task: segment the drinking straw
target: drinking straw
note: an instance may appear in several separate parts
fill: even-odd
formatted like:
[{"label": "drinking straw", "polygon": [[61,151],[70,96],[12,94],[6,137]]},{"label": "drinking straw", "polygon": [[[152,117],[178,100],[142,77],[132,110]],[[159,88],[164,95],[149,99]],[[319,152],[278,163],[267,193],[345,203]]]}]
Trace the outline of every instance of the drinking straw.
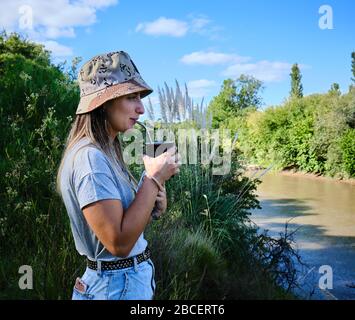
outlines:
[{"label": "drinking straw", "polygon": [[150,143],[153,143],[153,139],[152,141],[149,131],[145,125],[141,122],[137,120],[136,123],[137,123],[144,128],[147,134],[148,138],[150,141]]}]

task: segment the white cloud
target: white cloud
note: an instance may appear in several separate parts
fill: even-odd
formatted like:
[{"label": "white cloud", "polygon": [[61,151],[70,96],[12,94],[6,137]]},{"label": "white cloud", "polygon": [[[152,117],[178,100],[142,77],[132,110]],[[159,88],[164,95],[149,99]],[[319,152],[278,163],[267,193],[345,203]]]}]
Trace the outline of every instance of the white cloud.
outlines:
[{"label": "white cloud", "polygon": [[42,43],[51,40],[53,42],[48,42],[50,46],[56,49],[56,52],[67,55],[71,50],[57,43],[52,39],[67,37],[75,37],[75,28],[82,27],[87,27],[93,24],[97,21],[96,14],[97,10],[103,9],[118,3],[118,0],[53,0],[49,1],[45,0],[13,0],[1,2],[0,19],[0,29],[4,29],[9,32],[16,31],[27,35],[31,40]]},{"label": "white cloud", "polygon": [[200,98],[206,96],[211,88],[212,88],[216,86],[216,82],[211,80],[204,79],[201,79],[197,80],[189,81],[187,84],[189,95],[192,97]]},{"label": "white cloud", "polygon": [[61,34],[61,30],[67,30],[74,27],[87,26],[96,22],[96,10],[104,8],[110,5],[116,4],[118,0],[97,0],[99,1],[87,0],[72,1],[66,0],[53,0],[49,1],[45,0],[14,0],[12,1],[8,1],[1,4],[0,19],[0,27],[7,29],[15,29],[19,27],[20,20],[26,16],[32,19],[34,29],[39,28],[43,28],[45,32],[49,28],[56,29],[58,34]]},{"label": "white cloud", "polygon": [[73,54],[73,52],[71,48],[60,44],[57,42],[52,40],[48,40],[41,43],[47,48],[45,49],[52,51],[54,57],[65,57],[72,56]]},{"label": "white cloud", "polygon": [[190,32],[199,34],[200,35],[205,36],[212,40],[220,40],[224,38],[224,35],[222,36],[223,27],[215,25],[212,22],[208,17],[204,15],[200,15],[196,16],[196,15],[191,14],[187,16],[191,19],[191,20],[189,24],[190,26]]},{"label": "white cloud", "polygon": [[[207,51],[197,51],[184,55],[180,60],[181,62],[188,65],[209,65],[207,66],[215,65],[230,64],[221,74],[222,76],[226,76],[234,78],[238,78],[242,74],[250,75],[264,82],[278,82],[284,80],[289,74],[293,65],[287,62],[263,60],[252,63],[247,63],[252,59],[249,57],[241,56],[234,54],[230,54],[221,52]],[[299,68],[302,70],[310,68],[310,66],[302,64],[299,64]]]},{"label": "white cloud", "polygon": [[278,82],[284,80],[286,76],[290,73],[292,64],[286,62],[272,61],[263,60],[253,63],[244,64],[242,63],[238,63],[230,66],[222,72],[222,75],[225,76],[237,78],[242,74],[250,75],[262,81],[267,82]]},{"label": "white cloud", "polygon": [[201,30],[211,22],[211,20],[204,18],[193,18],[191,22],[191,29],[196,32],[200,31]]},{"label": "white cloud", "polygon": [[181,20],[170,18],[160,17],[153,21],[147,22],[142,22],[137,25],[135,31],[138,32],[142,32],[148,35],[159,36],[163,36],[182,37],[190,33],[195,33],[206,36],[213,39],[218,39],[218,33],[222,27],[211,25],[212,21],[202,14],[197,16],[190,14],[187,20]]},{"label": "white cloud", "polygon": [[163,17],[161,17],[156,20],[152,22],[139,23],[136,28],[137,32],[141,31],[146,34],[151,35],[157,35],[155,36],[166,35],[176,37],[182,37],[187,33],[188,29],[188,25],[186,22],[174,19],[170,19]]},{"label": "white cloud", "polygon": [[214,65],[230,63],[239,63],[247,61],[251,58],[247,57],[243,57],[235,54],[229,54],[218,52],[214,52],[198,51],[183,56],[180,60],[183,63],[192,65],[195,64],[210,65]]},{"label": "white cloud", "polygon": [[93,8],[102,9],[110,6],[115,5],[118,3],[118,0],[79,0],[78,2],[85,6],[89,6]]},{"label": "white cloud", "polygon": [[63,37],[75,37],[74,27],[65,28],[49,27],[45,30],[44,35],[47,38],[53,39]]}]

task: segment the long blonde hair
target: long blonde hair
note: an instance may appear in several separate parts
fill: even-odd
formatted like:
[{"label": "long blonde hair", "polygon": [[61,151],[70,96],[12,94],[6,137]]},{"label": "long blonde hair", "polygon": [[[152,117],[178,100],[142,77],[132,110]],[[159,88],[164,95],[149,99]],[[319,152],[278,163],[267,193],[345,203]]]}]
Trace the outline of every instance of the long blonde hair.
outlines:
[{"label": "long blonde hair", "polygon": [[110,160],[120,166],[126,171],[130,178],[130,182],[134,190],[136,189],[138,184],[137,181],[130,171],[128,167],[124,162],[121,143],[118,135],[112,142],[110,141],[109,130],[107,124],[107,115],[103,107],[109,107],[113,100],[109,100],[109,101],[90,112],[83,114],[77,114],[73,123],[67,139],[57,174],[56,185],[56,190],[59,195],[61,195],[60,179],[61,179],[61,172],[63,168],[65,157],[72,147],[81,139],[85,137],[89,138],[90,142],[106,154]]}]

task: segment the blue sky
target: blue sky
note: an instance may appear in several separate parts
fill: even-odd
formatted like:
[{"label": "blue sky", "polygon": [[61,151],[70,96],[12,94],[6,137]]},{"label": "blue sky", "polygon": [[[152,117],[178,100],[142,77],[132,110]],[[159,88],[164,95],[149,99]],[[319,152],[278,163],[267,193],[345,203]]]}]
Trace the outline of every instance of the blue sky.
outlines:
[{"label": "blue sky", "polygon": [[[157,88],[165,83],[174,87],[176,78],[181,86],[186,83],[193,98],[197,103],[204,96],[206,104],[219,92],[224,79],[229,78],[235,79],[242,73],[250,74],[264,81],[265,88],[262,94],[264,107],[281,103],[288,96],[290,88],[289,74],[291,65],[297,62],[302,68],[304,94],[326,92],[334,82],[339,83],[342,91],[347,91],[351,76],[351,52],[355,50],[355,4],[353,0],[324,1],[312,0],[233,0],[170,0],[135,1],[121,0],[53,0],[49,2],[42,0],[15,0],[11,2],[0,0],[3,10],[0,11],[0,26],[9,31],[16,30],[27,34],[30,38],[42,43],[52,50],[54,61],[70,60],[75,56],[81,56],[84,62],[97,54],[110,51],[123,50],[129,53],[146,82],[156,91],[149,96],[157,102]],[[333,29],[320,29],[319,20],[328,12],[318,13],[321,5],[327,5],[332,9]],[[21,18],[30,7],[33,21],[30,29]],[[332,27],[328,18],[327,26]]]}]

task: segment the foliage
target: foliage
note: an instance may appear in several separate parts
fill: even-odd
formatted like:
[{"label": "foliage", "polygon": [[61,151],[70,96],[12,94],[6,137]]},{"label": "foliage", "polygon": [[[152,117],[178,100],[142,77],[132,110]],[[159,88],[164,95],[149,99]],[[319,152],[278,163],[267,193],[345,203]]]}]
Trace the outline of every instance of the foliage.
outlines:
[{"label": "foliage", "polygon": [[342,154],[344,169],[346,171],[349,176],[355,176],[355,129],[348,129],[343,135],[341,139],[340,138],[340,143]]},{"label": "foliage", "polygon": [[355,84],[355,52],[352,52],[351,56],[352,60],[352,82],[354,82]]},{"label": "foliage", "polygon": [[[78,260],[70,232],[68,218],[61,200],[55,194],[55,177],[67,133],[72,120],[71,115],[75,111],[79,96],[77,85],[70,78],[68,74],[64,73],[56,66],[51,64],[48,52],[44,51],[42,46],[27,41],[14,34],[8,36],[4,34],[0,38],[0,78],[1,146],[0,169],[1,199],[3,204],[0,209],[1,229],[0,240],[2,244],[0,248],[0,286],[1,298],[6,298],[20,296],[24,298],[31,297],[43,298],[50,297],[65,298],[67,293],[57,288],[71,287],[66,281],[82,263]],[[18,287],[18,270],[21,265],[31,265],[34,270],[34,290],[21,291]]]},{"label": "foliage", "polygon": [[298,64],[294,64],[292,67],[290,77],[291,75],[291,88],[290,97],[293,98],[302,98],[303,96],[303,87],[301,81],[302,77]]},{"label": "foliage", "polygon": [[231,79],[224,80],[221,91],[217,96],[213,98],[209,105],[208,110],[213,116],[212,123],[213,127],[219,127],[222,122],[229,118],[243,115],[246,111],[251,109],[256,110],[261,104],[260,92],[263,88],[262,82],[250,76],[241,75],[235,82]]},{"label": "foliage", "polygon": [[355,89],[343,95],[331,91],[326,94],[315,94],[298,99],[290,99],[280,106],[270,107],[262,111],[251,111],[243,117],[229,119],[226,123],[230,128],[239,132],[238,146],[242,151],[248,162],[265,166],[274,165],[275,169],[293,168],[298,170],[342,178],[353,177],[352,164],[352,152],[351,145],[355,143],[351,132],[354,127],[355,103]]}]

